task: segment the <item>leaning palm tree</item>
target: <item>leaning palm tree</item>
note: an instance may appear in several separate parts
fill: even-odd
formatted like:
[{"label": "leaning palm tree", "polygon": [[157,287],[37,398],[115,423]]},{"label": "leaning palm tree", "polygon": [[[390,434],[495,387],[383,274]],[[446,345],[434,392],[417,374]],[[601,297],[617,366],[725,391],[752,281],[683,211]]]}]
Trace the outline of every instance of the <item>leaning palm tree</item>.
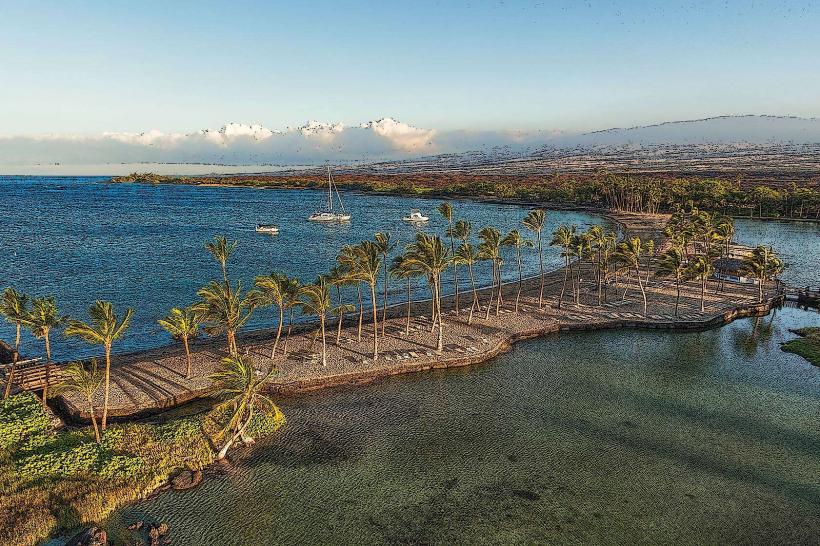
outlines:
[{"label": "leaning palm tree", "polygon": [[716,235],[720,238],[725,245],[725,249],[724,254],[729,257],[732,240],[735,234],[735,229],[733,221],[730,217],[725,217],[725,216],[718,219],[715,228]]},{"label": "leaning palm tree", "polygon": [[397,279],[405,279],[407,282],[407,293],[406,320],[405,335],[409,336],[411,317],[412,291],[412,282],[414,278],[421,275],[421,272],[411,266],[406,260],[405,255],[400,255],[394,257],[390,266],[390,272],[393,277]]},{"label": "leaning palm tree", "polygon": [[708,255],[699,254],[692,257],[689,261],[686,270],[686,276],[687,280],[692,279],[699,279],[701,283],[700,311],[703,312],[705,308],[705,296],[708,279],[714,272],[712,261]]},{"label": "leaning palm tree", "polygon": [[545,272],[544,267],[543,252],[542,235],[546,219],[546,212],[542,209],[534,209],[529,212],[522,222],[525,228],[536,234],[536,238],[539,255],[540,277],[539,304],[539,309],[543,308],[544,276]]},{"label": "leaning palm tree", "polygon": [[94,397],[103,381],[103,374],[98,368],[98,364],[96,359],[92,359],[88,369],[80,362],[72,362],[64,370],[62,380],[54,386],[51,392],[51,396],[56,396],[66,393],[76,393],[82,396],[87,405],[97,443],[101,443],[101,436],[95,413]]},{"label": "leaning palm tree", "polygon": [[242,294],[241,282],[237,282],[236,288],[232,288],[230,284],[212,281],[197,292],[202,301],[193,306],[195,311],[201,315],[203,319],[205,332],[210,335],[226,334],[228,354],[233,355],[238,354],[237,337],[237,331],[250,319],[256,303],[255,299]]},{"label": "leaning palm tree", "polygon": [[213,241],[206,243],[205,247],[220,264],[222,272],[223,279],[226,285],[228,284],[227,267],[227,262],[229,258],[233,253],[238,245],[236,240],[230,242],[223,236],[216,236]]},{"label": "leaning palm tree", "polygon": [[763,246],[758,246],[747,256],[743,260],[743,270],[752,277],[758,280],[758,288],[759,302],[763,303],[764,289],[765,284],[769,279],[773,278],[784,270],[784,264],[776,255],[771,247]]},{"label": "leaning palm tree", "polygon": [[354,282],[346,268],[340,265],[334,265],[325,277],[326,282],[336,290],[337,298],[337,305],[330,311],[337,316],[337,324],[336,345],[340,344],[344,318],[345,314],[351,312],[355,311],[355,306],[350,304],[343,303],[342,294],[342,287]]},{"label": "leaning palm tree", "polygon": [[280,272],[272,272],[271,274],[263,276],[257,276],[254,282],[256,288],[249,293],[248,297],[252,302],[254,307],[260,307],[275,306],[278,312],[278,321],[277,330],[274,343],[271,349],[271,359],[275,358],[283,327],[285,308],[287,296],[287,288],[289,280],[288,276],[284,273]]},{"label": "leaning palm tree", "polygon": [[[446,231],[450,241],[450,251],[451,257],[455,252],[455,239],[458,235],[454,228],[453,207],[447,202],[442,202],[438,208],[438,212],[444,217],[448,224],[447,230]],[[455,306],[456,314],[459,314],[460,303],[458,273],[457,267],[454,263],[453,268],[455,296]]]},{"label": "leaning palm tree", "polygon": [[185,378],[190,380],[192,373],[192,358],[189,345],[190,340],[194,339],[197,335],[202,321],[202,315],[192,306],[181,308],[172,308],[167,316],[158,320],[158,324],[168,332],[174,339],[182,342],[186,357],[186,367]]},{"label": "leaning palm tree", "polygon": [[268,373],[260,376],[255,368],[251,359],[237,355],[232,355],[222,360],[221,365],[210,377],[218,387],[214,395],[224,400],[215,407],[213,413],[223,418],[227,413],[226,423],[221,426],[214,439],[216,443],[226,440],[215,457],[219,460],[224,459],[232,446],[241,439],[247,444],[254,440],[246,434],[256,412],[263,412],[274,415],[278,421],[282,419],[282,414],[278,407],[262,393],[275,371],[272,366]]},{"label": "leaning palm tree", "polygon": [[454,258],[454,262],[467,266],[470,280],[473,299],[468,319],[468,324],[472,324],[473,314],[475,310],[481,310],[474,274],[474,265],[479,261],[480,257],[478,252],[471,243],[464,241],[457,249]]},{"label": "leaning palm tree", "polygon": [[323,276],[319,276],[315,283],[303,286],[301,290],[301,304],[304,314],[317,316],[319,318],[322,347],[322,366],[327,366],[326,341],[326,333],[325,329],[326,317],[332,306],[329,286]]},{"label": "leaning palm tree", "polygon": [[352,247],[353,253],[351,272],[352,277],[364,282],[370,286],[371,298],[374,342],[373,340],[373,361],[378,360],[379,336],[379,328],[378,321],[376,288],[380,271],[382,266],[382,255],[377,245],[371,241],[364,241],[358,245]]},{"label": "leaning palm tree", "polygon": [[11,287],[9,287],[4,290],[2,298],[0,301],[0,314],[10,323],[15,325],[16,331],[13,360],[7,378],[4,394],[4,400],[9,397],[14,378],[16,365],[18,360],[22,326],[29,312],[28,305],[29,300],[28,296],[19,292]]},{"label": "leaning palm tree", "polygon": [[360,264],[360,252],[359,245],[345,245],[339,252],[336,259],[339,265],[347,271],[350,283],[355,284],[357,291],[358,312],[357,341],[361,341],[364,312],[364,307],[362,293],[362,284],[366,280],[362,274]]},{"label": "leaning palm tree", "polygon": [[405,259],[407,266],[425,275],[431,285],[431,292],[433,293],[434,325],[437,319],[438,333],[436,353],[440,355],[443,351],[443,325],[441,307],[441,274],[451,264],[452,260],[439,236],[422,233],[418,233],[414,242],[409,245],[406,250]]},{"label": "leaning palm tree", "polygon": [[515,312],[518,312],[519,308],[519,304],[522,287],[522,271],[521,248],[533,248],[535,244],[531,241],[523,238],[521,234],[517,229],[513,229],[506,235],[502,241],[502,245],[515,248],[518,270],[518,283],[515,304]]},{"label": "leaning palm tree", "polygon": [[388,254],[393,251],[396,245],[391,239],[390,233],[384,232],[380,232],[375,234],[374,240],[377,247],[382,256],[383,272],[383,296],[381,326],[381,332],[384,336],[387,315],[388,289],[389,276],[388,265]]},{"label": "leaning palm tree", "polygon": [[495,297],[496,301],[496,316],[498,315],[501,303],[503,297],[501,291],[501,277],[500,270],[502,261],[501,250],[501,234],[495,227],[485,227],[479,233],[480,242],[478,248],[478,254],[480,259],[490,261],[492,266],[492,281],[490,297],[486,313],[485,320],[488,320],[493,299],[493,293],[497,284],[497,289]]},{"label": "leaning palm tree", "polygon": [[283,350],[283,354],[287,355],[288,351],[288,344],[291,336],[294,319],[294,311],[300,304],[299,297],[301,286],[299,279],[291,277],[288,277],[284,284],[283,289],[284,296],[283,303],[283,310],[289,313],[288,324]]},{"label": "leaning palm tree", "polygon": [[51,351],[50,338],[50,334],[57,328],[64,323],[65,319],[59,312],[54,297],[44,297],[40,298],[35,298],[32,302],[32,309],[25,320],[25,324],[29,329],[34,337],[40,339],[44,340],[46,356],[45,381],[42,396],[42,402],[45,407],[48,394],[48,390],[50,382]]},{"label": "leaning palm tree", "polygon": [[683,250],[677,246],[673,246],[661,254],[660,258],[657,264],[656,276],[661,277],[674,277],[676,286],[676,297],[674,315],[678,317],[678,311],[681,294],[681,284],[686,275],[687,266]]},{"label": "leaning palm tree", "polygon": [[115,313],[111,302],[98,300],[89,309],[90,322],[86,323],[75,320],[71,320],[65,330],[64,334],[69,337],[74,336],[78,337],[89,343],[103,345],[105,353],[105,366],[103,414],[101,424],[102,431],[106,431],[110,388],[111,349],[114,342],[120,339],[129,326],[134,311],[130,308],[126,309],[120,321]]},{"label": "leaning palm tree", "polygon": [[617,250],[619,259],[627,268],[634,269],[642,296],[643,302],[644,315],[647,315],[647,299],[641,275],[641,259],[645,250],[644,245],[640,237],[634,237],[618,244]]},{"label": "leaning palm tree", "polygon": [[571,272],[571,268],[572,248],[576,230],[576,226],[572,226],[560,225],[553,233],[553,237],[550,243],[551,246],[560,246],[562,249],[562,255],[565,261],[564,272],[564,277],[557,307],[560,309],[564,297],[566,285],[568,277]]}]

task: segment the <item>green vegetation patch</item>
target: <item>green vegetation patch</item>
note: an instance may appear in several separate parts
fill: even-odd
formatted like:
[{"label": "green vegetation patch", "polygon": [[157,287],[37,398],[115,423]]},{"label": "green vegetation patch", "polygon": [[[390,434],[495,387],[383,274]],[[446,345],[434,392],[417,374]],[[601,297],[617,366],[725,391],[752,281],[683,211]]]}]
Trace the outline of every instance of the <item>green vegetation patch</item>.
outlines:
[{"label": "green vegetation patch", "polygon": [[792,331],[801,337],[785,343],[781,346],[782,350],[798,354],[816,366],[820,366],[820,327],[808,327],[797,329]]}]

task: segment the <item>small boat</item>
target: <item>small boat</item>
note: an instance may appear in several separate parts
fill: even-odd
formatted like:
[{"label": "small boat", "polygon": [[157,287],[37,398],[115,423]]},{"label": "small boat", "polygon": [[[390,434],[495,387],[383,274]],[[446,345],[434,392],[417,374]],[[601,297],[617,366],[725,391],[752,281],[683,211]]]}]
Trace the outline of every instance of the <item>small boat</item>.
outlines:
[{"label": "small boat", "polygon": [[279,227],[275,225],[265,224],[257,224],[255,231],[260,233],[275,234],[279,234]]},{"label": "small boat", "polygon": [[[328,195],[327,208],[323,211],[317,211],[308,217],[309,221],[330,223],[335,222],[346,222],[351,220],[352,215],[346,212],[340,195],[336,186],[333,181],[330,167],[328,167]],[[333,205],[334,201],[333,197],[334,191],[338,200],[340,212],[333,209]]]},{"label": "small boat", "polygon": [[403,217],[402,220],[409,223],[423,223],[429,221],[429,217],[422,215],[418,209],[411,209],[409,216]]}]

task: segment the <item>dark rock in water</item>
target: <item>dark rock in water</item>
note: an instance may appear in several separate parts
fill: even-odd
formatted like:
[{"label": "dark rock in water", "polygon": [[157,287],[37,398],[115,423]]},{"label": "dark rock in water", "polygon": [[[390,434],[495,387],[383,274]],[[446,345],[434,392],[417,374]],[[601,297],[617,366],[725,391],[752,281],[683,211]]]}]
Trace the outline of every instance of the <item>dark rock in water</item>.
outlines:
[{"label": "dark rock in water", "polygon": [[149,531],[148,536],[150,540],[150,546],[159,546],[172,543],[166,536],[169,530],[167,523],[163,522],[156,526],[152,526]]},{"label": "dark rock in water", "polygon": [[190,489],[199,485],[202,480],[202,473],[199,469],[194,471],[186,470],[181,472],[171,480],[171,487],[175,490],[183,490]]},{"label": "dark rock in water", "polygon": [[520,498],[530,501],[535,501],[541,499],[540,495],[534,492],[526,490],[512,490],[512,494]]},{"label": "dark rock in water", "polygon": [[107,535],[105,531],[97,527],[90,527],[72,538],[67,542],[65,546],[108,546]]},{"label": "dark rock in water", "polygon": [[138,521],[128,526],[128,529],[133,531],[141,529],[143,525],[143,521],[142,520],[138,520]]}]

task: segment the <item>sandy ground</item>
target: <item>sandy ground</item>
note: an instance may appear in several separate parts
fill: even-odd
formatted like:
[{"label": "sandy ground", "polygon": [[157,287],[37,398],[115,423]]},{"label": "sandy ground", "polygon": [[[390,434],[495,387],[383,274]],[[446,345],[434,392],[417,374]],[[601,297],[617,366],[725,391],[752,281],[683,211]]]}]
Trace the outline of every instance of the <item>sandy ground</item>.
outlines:
[{"label": "sandy ground", "polygon": [[[607,302],[599,305],[597,285],[592,267],[588,265],[582,276],[580,300],[575,304],[568,284],[560,310],[557,305],[564,278],[563,269],[546,275],[543,308],[538,305],[539,278],[525,280],[517,312],[515,306],[517,283],[506,284],[503,291],[504,302],[497,315],[494,304],[488,319],[485,312],[490,296],[488,289],[479,293],[481,311],[474,314],[472,324],[467,324],[473,294],[463,286],[458,313],[451,295],[444,300],[444,352],[436,354],[437,333],[431,331],[430,302],[413,302],[408,328],[405,304],[391,307],[384,335],[379,337],[379,358],[373,361],[373,326],[367,321],[368,309],[360,337],[357,330],[358,312],[345,316],[339,344],[336,340],[335,319],[329,323],[326,332],[327,365],[321,364],[321,340],[316,326],[291,336],[284,353],[284,334],[275,359],[270,356],[275,332],[258,332],[239,337],[240,352],[252,357],[261,373],[277,368],[269,390],[279,393],[290,393],[337,385],[361,383],[385,376],[434,368],[461,366],[489,359],[505,349],[514,341],[561,330],[624,327],[703,328],[725,323],[743,313],[765,312],[769,307],[757,308],[757,287],[727,284],[722,292],[716,282],[709,282],[704,313],[700,311],[700,283],[689,283],[683,290],[678,316],[674,317],[675,287],[673,282],[650,279],[646,288],[648,303],[647,315],[643,315],[643,301],[635,279],[619,279],[618,285],[610,284],[607,290]],[[214,387],[209,377],[226,353],[225,344],[221,339],[196,344],[193,348],[193,373],[191,379],[185,379],[185,356],[180,347],[168,347],[113,359],[111,377],[111,397],[109,416],[128,416],[170,407],[209,394]],[[667,218],[662,215],[618,215],[614,217],[632,234],[655,235]],[[60,400],[66,410],[75,417],[88,418],[88,412],[80,397],[69,393]],[[100,388],[97,404],[102,404],[102,392]]]}]

